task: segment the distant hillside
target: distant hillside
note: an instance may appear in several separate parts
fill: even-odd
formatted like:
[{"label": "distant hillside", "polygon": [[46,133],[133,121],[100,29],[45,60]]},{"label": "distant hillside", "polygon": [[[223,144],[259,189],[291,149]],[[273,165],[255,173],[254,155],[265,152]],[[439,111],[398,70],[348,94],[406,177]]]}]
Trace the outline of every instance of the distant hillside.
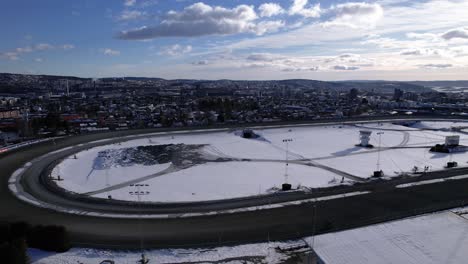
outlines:
[{"label": "distant hillside", "polygon": [[340,91],[347,91],[354,88],[358,89],[362,91],[367,91],[369,92],[374,91],[382,93],[393,93],[394,90],[398,88],[406,92],[423,92],[431,90],[420,85],[409,83],[404,82],[382,81],[351,81],[329,82],[309,80],[287,80],[278,82],[292,86],[305,87],[311,87],[318,88],[335,90]]},{"label": "distant hillside", "polygon": [[468,80],[461,80],[457,81],[414,81],[409,83],[411,83],[417,85],[428,87],[468,87]]},{"label": "distant hillside", "polygon": [[400,89],[406,92],[417,92],[417,93],[430,91],[431,89],[425,87],[414,83],[394,81],[360,81],[362,82],[355,81],[338,82],[348,87],[356,88],[362,90],[371,91],[373,90],[384,93],[391,93],[396,89]]},{"label": "distant hillside", "polygon": [[[392,93],[397,88],[409,92],[419,92],[430,91],[431,84],[435,86],[437,82],[404,82],[382,81],[350,81],[332,82],[313,80],[300,79],[261,81],[225,80],[193,80],[187,79],[167,80],[159,78],[133,77],[111,77],[99,79],[101,84],[97,84],[96,89],[113,89],[118,83],[118,87],[130,87],[136,89],[152,87],[156,84],[158,87],[185,86],[189,86],[208,89],[213,88],[249,89],[254,88],[282,88],[293,89],[297,88],[302,89],[315,89],[337,91],[348,91],[354,88],[358,89],[362,91],[385,93]],[[32,91],[37,92],[41,90],[46,90],[52,87],[51,83],[57,80],[71,80],[70,85],[77,85],[77,83],[88,83],[93,79],[68,76],[36,75],[26,75],[18,74],[0,73],[0,93],[26,93]],[[94,89],[94,84],[86,86],[83,89]],[[81,89],[77,86],[76,89]],[[466,84],[468,87],[468,80]]]},{"label": "distant hillside", "polygon": [[240,88],[253,87],[286,87],[290,89],[298,88],[303,89],[315,89],[339,91],[348,91],[354,88],[364,91],[372,92],[373,91],[383,93],[393,93],[396,88],[400,89],[406,92],[422,92],[431,91],[431,89],[415,84],[403,82],[377,81],[370,81],[360,82],[354,81],[334,82],[300,79],[292,79],[288,80],[283,80],[275,81],[277,80],[265,81],[238,81],[228,80],[206,81],[177,80],[180,82],[212,87],[230,87],[235,86]]},{"label": "distant hillside", "polygon": [[20,74],[0,73],[0,83],[9,82],[7,81],[18,82],[25,82],[33,80],[50,80],[50,81],[62,79],[75,80],[89,80],[92,78],[83,78],[71,76],[66,76],[44,75],[40,75]]}]

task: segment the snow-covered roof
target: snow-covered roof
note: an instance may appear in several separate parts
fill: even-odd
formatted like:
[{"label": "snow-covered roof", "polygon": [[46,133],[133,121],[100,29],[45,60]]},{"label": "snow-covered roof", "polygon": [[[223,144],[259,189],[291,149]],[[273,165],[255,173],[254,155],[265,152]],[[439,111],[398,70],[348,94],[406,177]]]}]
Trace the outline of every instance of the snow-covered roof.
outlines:
[{"label": "snow-covered roof", "polygon": [[414,264],[467,263],[468,255],[468,220],[452,212],[443,212],[370,226],[339,232],[320,235],[315,238],[314,247],[317,254],[325,263],[342,264],[358,263],[363,264],[392,264],[397,263]]}]

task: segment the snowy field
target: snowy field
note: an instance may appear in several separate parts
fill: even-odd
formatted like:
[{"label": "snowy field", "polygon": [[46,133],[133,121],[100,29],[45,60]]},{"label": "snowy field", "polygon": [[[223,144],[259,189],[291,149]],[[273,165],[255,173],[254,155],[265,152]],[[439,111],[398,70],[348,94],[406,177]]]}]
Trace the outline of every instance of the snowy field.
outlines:
[{"label": "snowy field", "polygon": [[[289,243],[274,242],[272,243],[264,243],[243,245],[232,247],[221,247],[205,249],[172,249],[154,250],[146,251],[145,254],[150,264],[177,263],[211,263],[240,264],[251,263],[278,264],[289,258],[287,255],[279,253],[274,249],[277,247],[287,247]],[[141,258],[141,252],[129,251],[119,251],[92,249],[74,248],[65,253],[56,254],[33,249],[29,249],[28,253],[30,256],[32,264],[98,264],[106,260],[112,260],[116,264],[136,264]]]},{"label": "snowy field", "polygon": [[[293,241],[250,244],[231,247],[219,247],[207,249],[173,249],[153,250],[145,252],[151,263],[231,263],[265,263],[272,264],[283,263],[289,257],[281,251],[275,250],[279,247],[284,249],[302,246],[306,249],[313,248],[321,259],[326,263],[341,264],[357,263],[362,264],[394,264],[398,263],[413,264],[452,264],[465,263],[468,258],[468,237],[466,236],[468,228],[468,221],[458,209],[453,212],[449,211],[415,217],[333,233],[324,234],[314,237],[307,237],[302,240]],[[100,263],[104,260],[112,260],[116,263],[123,264],[137,263],[140,257],[140,252],[73,248],[68,252],[59,254],[49,253],[33,249],[28,250],[33,264],[83,264]],[[302,263],[310,263],[306,261]]]},{"label": "snowy field", "polygon": [[[332,186],[340,184],[351,184],[357,179],[368,179],[377,168],[378,153],[380,148],[380,167],[388,178],[413,171],[415,165],[421,172],[426,166],[431,170],[443,169],[448,161],[457,161],[460,166],[467,166],[468,153],[443,154],[429,152],[429,148],[437,144],[443,144],[447,135],[460,135],[460,145],[468,145],[468,133],[451,131],[452,127],[468,127],[468,122],[428,122],[424,121],[407,126],[389,123],[314,127],[310,126],[254,130],[261,137],[256,139],[246,139],[241,137],[238,131],[156,136],[88,149],[64,160],[51,172],[54,178],[60,177],[59,185],[67,190],[96,197],[124,200],[137,200],[136,191],[141,192],[140,199],[146,201],[168,202],[214,200],[255,195],[276,191],[286,180],[286,155],[289,161],[287,182],[292,184],[293,188],[312,188]],[[375,148],[366,148],[358,147],[360,130],[372,130],[370,142]],[[284,139],[290,139],[287,155]]]},{"label": "snowy field", "polygon": [[[342,264],[356,263],[365,264],[392,264],[397,263],[420,264],[437,264],[441,263],[450,264],[466,263],[468,256],[466,249],[468,248],[468,236],[466,236],[468,228],[468,220],[452,212],[443,212],[396,221],[334,233],[325,234],[316,237],[314,247],[317,253],[325,263]],[[312,243],[312,238],[307,238],[308,243]]]}]

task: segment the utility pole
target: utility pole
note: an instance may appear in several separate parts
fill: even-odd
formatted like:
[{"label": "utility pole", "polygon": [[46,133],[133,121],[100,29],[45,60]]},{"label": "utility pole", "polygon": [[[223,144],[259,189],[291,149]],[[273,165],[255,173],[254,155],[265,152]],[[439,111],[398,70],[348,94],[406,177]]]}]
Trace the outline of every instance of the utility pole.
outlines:
[{"label": "utility pole", "polygon": [[[105,176],[106,180],[106,187],[109,187],[110,186],[109,181],[109,168],[106,168],[105,170],[106,174],[105,172],[106,178]],[[108,199],[112,199],[112,197],[110,193],[110,191],[107,192]]]},{"label": "utility pole", "polygon": [[313,218],[314,216],[313,221],[313,230],[312,245],[312,249],[315,250],[314,248],[315,244],[316,229],[317,215],[317,200],[315,200],[314,203],[313,207],[314,209]]},{"label": "utility pole", "polygon": [[378,132],[377,135],[379,135],[379,139],[378,152],[377,167],[377,171],[380,171],[380,160],[381,144],[381,137],[383,133],[384,135],[384,132]]},{"label": "utility pole", "polygon": [[149,263],[149,259],[147,259],[144,253],[144,237],[142,231],[142,218],[143,214],[141,208],[141,196],[144,195],[148,195],[151,193],[148,191],[143,191],[142,192],[141,187],[149,187],[149,185],[147,184],[131,184],[130,187],[136,187],[136,191],[130,191],[129,194],[137,196],[137,205],[139,209],[138,220],[138,231],[140,238],[140,249],[142,253],[141,256],[141,261],[140,259],[138,263],[145,264]]},{"label": "utility pole", "polygon": [[290,139],[283,139],[283,141],[286,145],[285,162],[285,183],[288,183],[288,173],[289,157],[289,142],[291,142],[294,140]]},{"label": "utility pole", "polygon": [[22,118],[22,140],[24,141],[26,137],[29,137],[29,107],[26,101],[26,105],[21,109],[22,111],[22,113],[20,113]]},{"label": "utility pole", "polygon": [[379,137],[378,150],[377,165],[377,170],[373,172],[373,177],[381,177],[383,176],[383,172],[380,168],[380,161],[381,143],[381,137],[384,132],[378,132],[377,134]]}]

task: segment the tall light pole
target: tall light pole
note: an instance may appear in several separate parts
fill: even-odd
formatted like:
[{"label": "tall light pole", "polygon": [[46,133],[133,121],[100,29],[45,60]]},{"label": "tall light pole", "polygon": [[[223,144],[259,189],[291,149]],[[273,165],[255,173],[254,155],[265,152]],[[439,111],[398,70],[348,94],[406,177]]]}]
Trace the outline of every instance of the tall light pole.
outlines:
[{"label": "tall light pole", "polygon": [[28,135],[29,137],[29,108],[27,103],[26,101],[26,105],[21,109],[22,111],[22,113],[20,113],[22,116],[22,134],[23,140],[22,138],[23,142]]},{"label": "tall light pole", "polygon": [[380,172],[380,160],[381,144],[381,136],[385,133],[383,132],[378,132],[377,134],[379,137],[378,152],[377,164],[376,164],[377,166],[377,170],[375,171]]},{"label": "tall light pole", "polygon": [[315,246],[316,227],[317,215],[317,200],[315,200],[313,206],[314,211],[313,218],[313,230],[312,245],[312,249],[315,250],[314,246]]},{"label": "tall light pole", "polygon": [[[106,178],[105,176],[106,182],[106,187],[109,187],[110,186],[109,181],[109,168],[106,168],[105,171]],[[109,191],[107,192],[108,198],[108,199],[112,199],[112,197]]]},{"label": "tall light pole", "polygon": [[144,195],[148,195],[151,193],[148,191],[143,191],[142,192],[141,187],[147,187],[150,185],[146,184],[131,184],[130,187],[136,187],[136,191],[130,191],[129,194],[137,196],[137,200],[138,204],[137,205],[139,209],[140,213],[138,215],[138,232],[140,236],[140,249],[142,253],[140,263],[141,263],[145,264],[149,262],[148,258],[147,260],[143,251],[144,247],[144,237],[142,231],[142,221],[141,200],[141,196]]},{"label": "tall light pole", "polygon": [[288,139],[284,139],[282,140],[286,145],[285,162],[285,184],[289,183],[288,182],[288,174],[289,156],[289,142],[292,142],[293,140],[289,138]]}]

